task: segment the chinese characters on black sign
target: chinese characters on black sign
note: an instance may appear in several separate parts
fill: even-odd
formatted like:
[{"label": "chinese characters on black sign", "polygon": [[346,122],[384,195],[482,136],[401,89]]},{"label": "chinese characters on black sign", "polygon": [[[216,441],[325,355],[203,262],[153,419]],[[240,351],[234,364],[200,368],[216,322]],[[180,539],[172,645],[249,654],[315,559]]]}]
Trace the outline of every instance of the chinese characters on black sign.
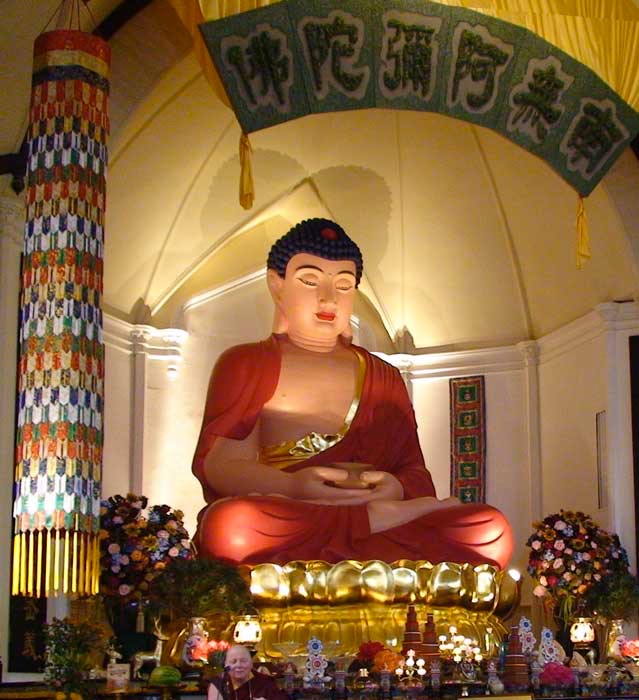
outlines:
[{"label": "chinese characters on black sign", "polygon": [[639,129],[639,115],[589,69],[528,30],[476,12],[421,0],[388,0],[376,3],[353,0],[298,0],[291,4],[283,2],[202,25],[201,30],[244,131],[250,132],[315,112],[375,107],[435,111],[492,128],[545,160],[582,194],[587,196]]},{"label": "chinese characters on black sign", "polygon": [[44,644],[43,627],[46,622],[46,599],[17,596],[11,596],[9,613],[10,619],[9,658],[7,671],[19,673],[38,673],[43,671],[44,665]]}]

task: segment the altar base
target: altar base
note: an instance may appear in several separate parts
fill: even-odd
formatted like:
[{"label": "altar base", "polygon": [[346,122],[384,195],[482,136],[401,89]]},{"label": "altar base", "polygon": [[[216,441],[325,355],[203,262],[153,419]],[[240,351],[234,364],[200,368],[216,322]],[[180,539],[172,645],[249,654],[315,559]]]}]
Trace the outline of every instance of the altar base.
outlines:
[{"label": "altar base", "polygon": [[259,652],[267,658],[282,658],[278,645],[285,643],[291,649],[297,641],[301,652],[312,635],[326,642],[339,642],[337,655],[348,655],[356,653],[362,641],[376,640],[396,649],[401,648],[408,604],[413,603],[422,627],[429,613],[433,613],[437,634],[447,634],[450,626],[455,625],[460,633],[475,639],[486,655],[494,654],[506,630],[503,623],[520,603],[520,583],[518,574],[499,570],[489,565],[475,566],[450,562],[437,563],[404,560],[389,564],[376,560],[363,562],[348,560],[333,564],[321,561],[291,562],[285,565],[261,564],[250,568],[251,591],[260,614],[263,635]]}]

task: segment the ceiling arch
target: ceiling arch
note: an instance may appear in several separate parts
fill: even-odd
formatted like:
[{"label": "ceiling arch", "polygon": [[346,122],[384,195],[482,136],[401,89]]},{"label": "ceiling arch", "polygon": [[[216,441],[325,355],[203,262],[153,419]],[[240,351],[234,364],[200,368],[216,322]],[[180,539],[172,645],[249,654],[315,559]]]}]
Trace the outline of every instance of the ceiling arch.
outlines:
[{"label": "ceiling arch", "polygon": [[[190,40],[165,0],[154,0],[111,39],[115,71],[112,82],[113,125],[107,203],[104,304],[107,312],[133,322],[142,316],[163,328],[179,322],[179,310],[188,298],[263,268],[268,245],[290,225],[306,216],[328,215],[342,222],[364,251],[366,276],[362,304],[378,317],[380,331],[391,340],[406,327],[417,347],[425,350],[495,346],[542,336],[584,314],[601,302],[636,298],[639,239],[639,169],[633,151],[627,150],[586,201],[593,248],[592,260],[579,272],[574,265],[575,194],[546,164],[490,130],[437,114],[383,110],[321,114],[263,130],[252,136],[257,196],[252,211],[241,209],[238,200],[240,130],[231,111],[213,94],[190,47]],[[147,70],[145,87],[135,90],[136,79]]]}]

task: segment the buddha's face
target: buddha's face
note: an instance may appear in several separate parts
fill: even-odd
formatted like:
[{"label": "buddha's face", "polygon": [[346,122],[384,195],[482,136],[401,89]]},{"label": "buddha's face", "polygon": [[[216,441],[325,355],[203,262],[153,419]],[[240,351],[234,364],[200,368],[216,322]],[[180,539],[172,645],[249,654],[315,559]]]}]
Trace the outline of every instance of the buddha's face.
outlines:
[{"label": "buddha's face", "polygon": [[235,685],[239,685],[248,679],[252,668],[252,659],[248,650],[244,647],[235,645],[231,647],[227,653],[225,659],[225,664],[228,668],[228,672]]},{"label": "buddha's face", "polygon": [[285,278],[280,278],[275,271],[269,269],[269,285],[275,301],[288,324],[288,334],[293,341],[299,339],[306,343],[316,343],[320,345],[334,344],[339,336],[349,329],[355,294],[356,271],[355,262],[348,260],[333,261],[307,253],[298,253],[291,258],[287,264]]}]

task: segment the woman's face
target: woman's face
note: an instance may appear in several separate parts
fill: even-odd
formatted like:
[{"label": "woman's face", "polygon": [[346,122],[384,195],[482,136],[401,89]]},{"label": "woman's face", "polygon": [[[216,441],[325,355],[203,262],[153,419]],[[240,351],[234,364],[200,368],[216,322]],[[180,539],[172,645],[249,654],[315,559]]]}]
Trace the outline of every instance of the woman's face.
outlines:
[{"label": "woman's face", "polygon": [[250,653],[245,647],[239,646],[233,646],[228,651],[226,657],[225,664],[228,668],[229,675],[236,685],[243,683],[248,679],[252,668],[252,659]]}]

